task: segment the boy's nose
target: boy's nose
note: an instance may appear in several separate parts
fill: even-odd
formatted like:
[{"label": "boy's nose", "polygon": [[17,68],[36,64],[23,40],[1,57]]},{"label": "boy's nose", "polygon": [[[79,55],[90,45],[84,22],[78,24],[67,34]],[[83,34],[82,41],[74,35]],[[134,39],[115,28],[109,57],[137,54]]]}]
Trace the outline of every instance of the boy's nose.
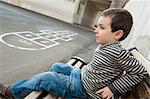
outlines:
[{"label": "boy's nose", "polygon": [[96,34],[97,29],[97,25],[94,25],[94,31]]}]

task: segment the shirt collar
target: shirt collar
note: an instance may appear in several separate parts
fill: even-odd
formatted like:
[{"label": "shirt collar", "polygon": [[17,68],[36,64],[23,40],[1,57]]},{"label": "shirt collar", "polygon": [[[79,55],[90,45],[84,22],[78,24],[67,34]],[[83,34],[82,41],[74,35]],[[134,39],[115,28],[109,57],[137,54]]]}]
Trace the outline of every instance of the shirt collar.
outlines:
[{"label": "shirt collar", "polygon": [[101,49],[109,45],[116,44],[120,44],[120,42],[118,41],[113,41],[115,42],[111,42],[101,45],[103,44],[99,44],[99,49]]}]

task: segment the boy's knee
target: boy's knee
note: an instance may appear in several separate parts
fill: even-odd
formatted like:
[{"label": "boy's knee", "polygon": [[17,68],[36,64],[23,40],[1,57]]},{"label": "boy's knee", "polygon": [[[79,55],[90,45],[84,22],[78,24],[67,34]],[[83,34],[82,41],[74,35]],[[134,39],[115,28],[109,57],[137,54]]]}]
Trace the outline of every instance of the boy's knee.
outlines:
[{"label": "boy's knee", "polygon": [[54,71],[59,68],[63,65],[65,64],[63,63],[54,63],[49,69],[49,71]]}]

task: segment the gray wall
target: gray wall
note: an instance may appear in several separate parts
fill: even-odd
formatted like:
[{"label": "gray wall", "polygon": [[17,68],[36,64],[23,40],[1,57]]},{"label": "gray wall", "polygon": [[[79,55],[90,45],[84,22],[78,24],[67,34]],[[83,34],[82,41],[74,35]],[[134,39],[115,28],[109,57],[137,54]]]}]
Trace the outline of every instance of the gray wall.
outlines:
[{"label": "gray wall", "polygon": [[121,43],[125,46],[123,47],[130,48],[136,46],[142,54],[150,60],[150,26],[149,28],[150,24],[150,12],[149,14],[150,8],[150,0],[130,0],[125,6],[124,8],[130,11],[133,16],[133,19],[134,23],[132,28],[132,32],[131,30],[129,37],[123,42]]},{"label": "gray wall", "polygon": [[93,27],[95,23],[95,19],[96,19],[98,13],[98,9],[94,4],[93,2],[89,1],[87,4],[84,14],[83,19],[81,23],[82,26],[89,27]]}]

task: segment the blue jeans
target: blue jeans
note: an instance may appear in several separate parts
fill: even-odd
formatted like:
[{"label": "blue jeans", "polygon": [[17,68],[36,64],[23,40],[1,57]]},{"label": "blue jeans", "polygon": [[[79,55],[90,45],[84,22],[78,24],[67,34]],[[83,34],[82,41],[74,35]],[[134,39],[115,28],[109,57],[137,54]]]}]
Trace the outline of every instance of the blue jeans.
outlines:
[{"label": "blue jeans", "polygon": [[52,93],[57,96],[64,97],[70,99],[77,98],[81,99],[86,99],[86,96],[84,88],[81,81],[80,76],[81,74],[80,69],[78,69],[70,65],[69,65],[62,63],[55,63],[49,70],[48,72],[40,73],[33,76],[25,80],[18,81],[13,84],[12,85],[11,87],[12,93],[16,99],[24,99],[30,92],[35,91],[47,91]]}]

